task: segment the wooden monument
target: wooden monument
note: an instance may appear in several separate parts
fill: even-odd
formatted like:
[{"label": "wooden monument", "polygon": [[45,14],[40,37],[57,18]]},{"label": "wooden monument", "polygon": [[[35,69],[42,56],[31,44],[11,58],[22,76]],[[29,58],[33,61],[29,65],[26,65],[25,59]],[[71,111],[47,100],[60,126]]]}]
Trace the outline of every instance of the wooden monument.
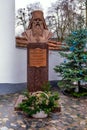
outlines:
[{"label": "wooden monument", "polygon": [[54,47],[54,48],[56,47],[60,47],[61,43],[53,42],[54,41],[49,41],[49,39],[52,35],[52,34],[48,29],[46,25],[46,24],[43,13],[41,10],[36,10],[31,13],[31,17],[32,16],[27,30],[26,31],[22,33],[22,37],[16,37],[16,45],[20,47],[27,47],[27,83],[28,91],[31,92],[37,91],[41,90],[41,86],[44,84],[48,81],[48,48],[51,47],[51,48]]}]

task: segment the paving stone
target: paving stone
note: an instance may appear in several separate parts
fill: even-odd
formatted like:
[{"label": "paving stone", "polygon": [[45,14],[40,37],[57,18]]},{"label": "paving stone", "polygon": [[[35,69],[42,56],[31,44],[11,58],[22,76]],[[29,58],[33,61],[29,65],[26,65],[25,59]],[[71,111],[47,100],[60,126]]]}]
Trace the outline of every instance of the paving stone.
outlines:
[{"label": "paving stone", "polygon": [[0,130],[10,130],[6,127],[1,127]]},{"label": "paving stone", "polygon": [[6,118],[3,118],[2,121],[4,122],[6,122],[10,119]]},{"label": "paving stone", "polygon": [[9,128],[9,130],[13,130],[15,129]]},{"label": "paving stone", "polygon": [[19,98],[20,93],[14,93],[16,94],[12,94],[0,96],[0,130],[87,130],[87,99],[76,99],[62,95],[61,93],[60,95],[60,99],[61,109],[62,109],[61,113],[51,113],[47,118],[43,119],[36,119],[32,118],[27,115],[25,115],[21,112],[20,111],[18,112],[14,111],[14,108],[15,102],[17,99],[18,96]]},{"label": "paving stone", "polygon": [[45,123],[40,121],[36,123],[36,128],[40,128],[45,127]]},{"label": "paving stone", "polygon": [[48,126],[47,129],[48,130],[56,130],[58,129],[52,126]]},{"label": "paving stone", "polygon": [[21,125],[22,128],[26,128],[26,125]]},{"label": "paving stone", "polygon": [[18,126],[17,125],[13,123],[9,124],[14,127]]}]

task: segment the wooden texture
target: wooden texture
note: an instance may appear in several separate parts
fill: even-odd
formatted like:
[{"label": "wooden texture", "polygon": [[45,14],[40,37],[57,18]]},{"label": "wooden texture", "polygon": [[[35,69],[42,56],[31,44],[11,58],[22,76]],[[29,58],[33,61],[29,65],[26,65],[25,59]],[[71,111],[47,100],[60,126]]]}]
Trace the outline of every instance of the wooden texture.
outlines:
[{"label": "wooden texture", "polygon": [[34,49],[30,49],[29,54],[29,59],[30,65],[29,63],[30,67],[32,66],[35,67],[40,67],[44,66],[42,67],[46,66],[46,49],[43,49],[38,48]]},{"label": "wooden texture", "polygon": [[[47,45],[48,43],[48,49],[51,50],[64,50],[62,46],[66,46],[67,45],[63,43],[50,40],[49,39]],[[16,47],[25,48],[27,48],[28,42],[26,38],[20,37],[16,37]]]},{"label": "wooden texture", "polygon": [[27,84],[28,90],[29,92],[33,92],[42,90],[41,87],[42,85],[48,81],[48,45],[45,43],[29,43],[27,47]]}]

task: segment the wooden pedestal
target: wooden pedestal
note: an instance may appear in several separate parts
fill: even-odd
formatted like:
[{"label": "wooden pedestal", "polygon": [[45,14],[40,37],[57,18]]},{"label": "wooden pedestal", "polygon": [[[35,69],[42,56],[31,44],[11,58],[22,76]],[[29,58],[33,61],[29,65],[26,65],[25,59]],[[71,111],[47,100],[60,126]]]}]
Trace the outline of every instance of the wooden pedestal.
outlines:
[{"label": "wooden pedestal", "polygon": [[27,47],[27,83],[28,91],[31,92],[39,91],[41,90],[41,86],[48,81],[48,45],[45,43],[29,43]]}]

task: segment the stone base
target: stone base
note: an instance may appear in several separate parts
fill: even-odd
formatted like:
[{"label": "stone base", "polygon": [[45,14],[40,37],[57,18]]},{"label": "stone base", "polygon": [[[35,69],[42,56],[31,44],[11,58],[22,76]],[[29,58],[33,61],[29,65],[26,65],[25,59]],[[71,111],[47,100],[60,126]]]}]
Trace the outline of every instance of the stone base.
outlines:
[{"label": "stone base", "polygon": [[16,111],[20,111],[20,109],[18,107],[19,104],[22,103],[23,100],[25,100],[25,97],[22,95],[20,95],[17,100],[15,104],[14,110]]}]

